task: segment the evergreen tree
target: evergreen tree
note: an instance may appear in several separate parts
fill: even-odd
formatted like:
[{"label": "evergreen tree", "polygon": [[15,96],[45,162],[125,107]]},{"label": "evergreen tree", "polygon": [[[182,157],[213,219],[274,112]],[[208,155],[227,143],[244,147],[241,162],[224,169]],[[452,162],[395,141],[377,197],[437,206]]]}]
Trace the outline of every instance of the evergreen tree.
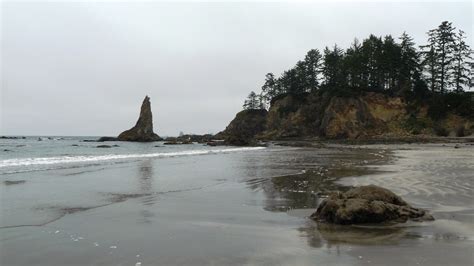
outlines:
[{"label": "evergreen tree", "polygon": [[310,86],[308,82],[308,78],[307,78],[309,75],[307,66],[305,62],[303,61],[298,61],[294,69],[295,79],[295,81],[294,79],[295,84],[292,84],[291,87],[296,89],[292,89],[292,92],[297,94],[310,91]]},{"label": "evergreen tree", "polygon": [[346,55],[344,59],[344,65],[347,72],[347,81],[349,86],[353,88],[362,88],[362,79],[364,68],[361,57],[362,57],[361,52],[361,46],[358,40],[354,38],[353,44],[352,42],[351,47],[346,50]]},{"label": "evergreen tree", "polygon": [[281,86],[281,93],[300,94],[304,93],[306,90],[304,79],[302,79],[302,75],[304,75],[304,67],[302,63],[298,63],[296,67],[289,70],[285,71],[282,75],[278,80],[278,85]]},{"label": "evergreen tree", "polygon": [[472,57],[471,54],[472,52],[469,46],[465,43],[464,39],[466,38],[463,31],[459,29],[459,33],[456,36],[454,50],[452,73],[453,79],[453,83],[455,91],[459,92],[463,91],[463,86],[469,86],[472,73],[471,72]]},{"label": "evergreen tree", "polygon": [[327,87],[334,88],[339,88],[345,86],[345,77],[343,74],[343,51],[335,44],[331,51],[327,46],[324,51],[324,55],[323,59],[324,63],[322,70],[322,72],[324,79],[324,83]]},{"label": "evergreen tree", "polygon": [[411,89],[412,84],[415,80],[414,76],[416,72],[418,81],[421,77],[419,74],[420,72],[420,61],[419,54],[416,49],[415,44],[412,38],[405,32],[404,32],[399,39],[401,40],[400,46],[401,52],[400,77],[400,85],[402,89],[407,89],[405,88]]},{"label": "evergreen tree", "polygon": [[275,78],[273,73],[267,73],[265,76],[265,82],[261,89],[262,89],[262,94],[265,100],[265,101],[269,102],[281,92],[278,91],[277,80]]},{"label": "evergreen tree", "polygon": [[309,91],[314,91],[318,89],[319,87],[319,82],[322,65],[322,56],[318,49],[311,49],[306,55],[304,61],[306,72],[306,86],[308,87]]},{"label": "evergreen tree", "polygon": [[420,46],[420,48],[424,49],[421,53],[422,57],[422,61],[421,63],[426,72],[428,77],[427,80],[430,91],[434,93],[435,92],[439,91],[439,86],[438,82],[439,78],[439,72],[438,63],[437,65],[438,60],[437,58],[438,56],[435,51],[434,44],[432,44],[428,45]]},{"label": "evergreen tree", "polygon": [[384,39],[381,53],[382,55],[379,62],[380,66],[381,76],[381,85],[383,89],[388,91],[392,93],[399,89],[399,82],[401,63],[401,48],[399,44],[397,44],[391,35],[387,35]]},{"label": "evergreen tree", "polygon": [[365,66],[365,70],[363,74],[364,84],[371,90],[379,91],[383,91],[384,78],[384,68],[382,64],[383,60],[383,41],[378,37],[374,35],[370,35],[369,38],[364,40],[362,46],[362,61]]},{"label": "evergreen tree", "polygon": [[439,91],[443,93],[448,89],[448,85],[452,83],[452,71],[451,71],[454,58],[455,40],[456,35],[454,31],[455,29],[450,22],[444,21],[435,29],[428,31],[428,45],[422,46],[430,50],[425,51],[429,61],[429,71],[431,76],[430,79],[432,80],[431,85],[434,89],[436,82],[439,87]]},{"label": "evergreen tree", "polygon": [[259,97],[257,95],[253,90],[248,96],[243,105],[244,110],[251,110],[260,109]]}]

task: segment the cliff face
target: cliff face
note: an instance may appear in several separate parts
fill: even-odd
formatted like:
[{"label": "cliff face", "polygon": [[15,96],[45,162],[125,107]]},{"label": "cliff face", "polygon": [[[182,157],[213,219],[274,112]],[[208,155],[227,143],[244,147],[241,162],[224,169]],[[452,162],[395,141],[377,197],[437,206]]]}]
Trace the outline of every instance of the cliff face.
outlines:
[{"label": "cliff face", "polygon": [[326,94],[318,95],[310,95],[300,100],[290,95],[276,101],[271,105],[267,121],[267,129],[262,135],[270,139],[290,137],[314,137],[360,139],[377,137],[386,138],[401,138],[420,134],[427,135],[440,135],[437,129],[442,128],[446,135],[456,136],[460,128],[464,128],[464,134],[471,134],[474,124],[472,119],[464,118],[453,113],[448,114],[446,118],[435,121],[428,116],[426,106],[421,106],[418,110],[409,112],[409,105],[400,97],[391,97],[376,93],[366,93],[365,95],[356,97],[331,97]]},{"label": "cliff face", "polygon": [[406,104],[400,97],[387,97],[380,94],[370,93],[364,96],[356,98],[344,98],[336,97],[332,98],[324,113],[320,128],[321,135],[330,138],[348,138],[352,139],[361,138],[365,138],[390,134],[401,137],[410,133],[404,127],[404,122],[407,118]]},{"label": "cliff face", "polygon": [[266,122],[267,110],[244,110],[239,112],[226,128],[225,130],[217,134],[215,138],[221,138],[225,140],[226,144],[235,145],[248,145],[253,143],[256,136],[264,131],[266,127]]},{"label": "cliff face", "polygon": [[[235,139],[246,138],[245,143],[249,143],[249,137],[264,139],[309,138],[319,137],[331,139],[360,139],[383,138],[403,138],[417,135],[428,136],[453,136],[468,135],[474,132],[474,122],[472,118],[462,117],[453,113],[448,113],[444,119],[432,120],[427,112],[428,106],[420,105],[415,111],[402,97],[392,97],[377,93],[367,93],[361,96],[353,97],[341,97],[331,96],[326,93],[312,95],[288,95],[279,97],[272,102],[267,115],[263,110],[258,119],[250,118],[249,114],[239,113],[229,125],[225,131],[228,139]],[[235,145],[240,145],[237,140]]]},{"label": "cliff face", "polygon": [[150,97],[146,96],[142,104],[139,118],[134,127],[121,133],[118,137],[118,140],[123,141],[132,141],[143,142],[158,141],[162,139],[159,136],[153,132],[153,122],[151,108]]}]

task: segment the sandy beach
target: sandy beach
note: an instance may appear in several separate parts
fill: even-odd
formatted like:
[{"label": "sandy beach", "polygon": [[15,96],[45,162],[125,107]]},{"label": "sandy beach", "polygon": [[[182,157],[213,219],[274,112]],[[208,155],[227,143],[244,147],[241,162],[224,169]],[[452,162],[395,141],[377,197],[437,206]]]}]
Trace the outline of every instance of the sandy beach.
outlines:
[{"label": "sandy beach", "polygon": [[[273,146],[261,149],[233,150],[211,153],[196,153],[196,150],[210,149],[196,144],[192,147],[164,148],[161,153],[176,152],[174,156],[139,156],[123,159],[64,162],[57,164],[1,167],[1,199],[0,260],[2,265],[228,265],[322,265],[330,263],[336,265],[473,265],[472,251],[474,246],[473,197],[474,147],[468,143],[456,148],[451,144],[419,144],[354,146],[332,145],[325,148],[301,148]],[[389,227],[375,226],[331,226],[318,224],[308,218],[327,191],[365,184],[383,185],[399,194],[411,204],[431,211],[436,221],[420,223],[412,222]],[[153,154],[143,144],[130,144],[136,153]],[[33,144],[26,144],[25,149],[39,149]],[[186,149],[194,149],[193,155],[186,153]],[[20,180],[25,182],[10,184],[5,183]]]}]

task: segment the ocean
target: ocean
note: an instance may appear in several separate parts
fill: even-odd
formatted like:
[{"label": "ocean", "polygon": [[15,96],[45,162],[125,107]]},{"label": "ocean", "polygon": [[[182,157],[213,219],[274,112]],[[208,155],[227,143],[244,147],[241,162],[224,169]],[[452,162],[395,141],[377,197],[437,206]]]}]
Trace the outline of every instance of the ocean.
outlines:
[{"label": "ocean", "polygon": [[[166,145],[162,142],[148,143],[114,142],[83,142],[97,137],[28,137],[24,139],[0,139],[0,265],[329,265],[472,265],[474,245],[474,197],[472,191],[474,184],[474,146],[465,144],[456,150],[452,144],[375,145],[359,146],[329,145],[319,148],[289,147],[270,145],[266,147],[211,147],[200,144]],[[393,190],[412,205],[430,210],[435,218],[434,222],[413,222],[388,227],[372,226],[354,227],[322,226],[308,218],[315,210],[327,191],[365,184],[377,184]],[[107,144],[111,148],[98,148]]]}]

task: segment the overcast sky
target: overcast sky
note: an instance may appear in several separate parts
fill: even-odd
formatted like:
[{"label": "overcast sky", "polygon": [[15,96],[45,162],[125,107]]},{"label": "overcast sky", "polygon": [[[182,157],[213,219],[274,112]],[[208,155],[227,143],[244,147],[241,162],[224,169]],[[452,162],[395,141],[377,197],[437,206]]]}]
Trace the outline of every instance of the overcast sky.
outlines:
[{"label": "overcast sky", "polygon": [[391,34],[398,37],[404,30],[412,35],[418,44],[424,43],[426,31],[436,27],[444,20],[452,21],[455,26],[466,31],[472,47],[473,8],[471,1],[455,3],[451,2],[397,3],[340,2],[336,3],[174,3],[23,3],[3,2],[1,17],[1,114],[0,135],[116,135],[134,125],[137,119],[141,102],[146,94],[151,97],[155,131],[160,135],[176,135],[181,131],[188,133],[216,133],[224,128],[241,108],[244,99],[251,90],[259,90],[268,71],[278,74],[292,66],[311,48],[322,49],[335,43],[345,48],[356,38],[362,39],[373,33],[377,35]]}]

